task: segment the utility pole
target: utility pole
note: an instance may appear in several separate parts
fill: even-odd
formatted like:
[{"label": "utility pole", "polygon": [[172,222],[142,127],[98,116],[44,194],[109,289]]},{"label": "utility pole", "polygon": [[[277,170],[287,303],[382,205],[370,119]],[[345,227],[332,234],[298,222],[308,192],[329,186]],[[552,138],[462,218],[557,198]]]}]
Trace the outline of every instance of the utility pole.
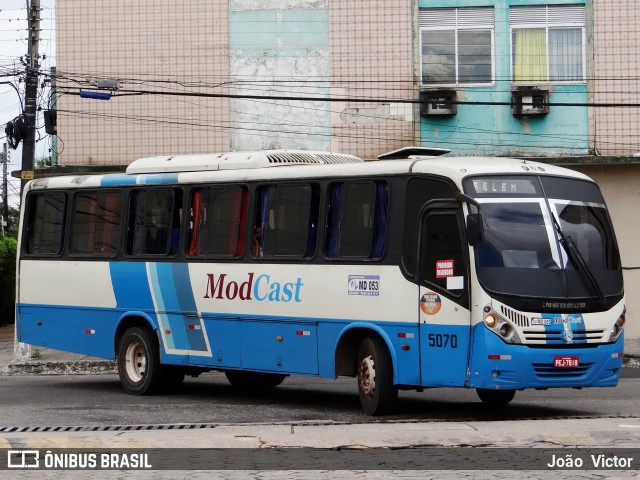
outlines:
[{"label": "utility pole", "polygon": [[2,214],[0,215],[0,219],[2,230],[2,235],[5,236],[5,221],[8,230],[9,225],[8,204],[8,194],[7,187],[8,189],[7,178],[7,166],[8,160],[7,145],[8,144],[4,143],[3,152],[0,157],[0,161],[3,165],[2,188]]},{"label": "utility pole", "polygon": [[21,196],[25,183],[29,180],[33,179],[35,154],[35,138],[37,118],[37,99],[39,76],[39,51],[40,29],[40,0],[31,0],[27,13],[28,21],[28,56],[26,64],[25,93],[25,111],[24,111],[26,126],[26,130],[23,142],[21,177]]},{"label": "utility pole", "polygon": [[2,196],[3,208],[2,212],[3,220],[7,222],[7,228],[9,225],[9,217],[8,194],[7,171],[8,158],[7,145],[8,144],[4,143],[2,158],[3,167],[2,182]]},{"label": "utility pole", "polygon": [[[33,178],[35,155],[35,138],[37,115],[37,102],[39,67],[40,14],[40,0],[27,0],[28,38],[28,56],[26,64],[25,93],[25,106],[24,111],[26,130],[23,140],[23,145],[20,194],[22,200],[22,193],[26,182]],[[31,345],[17,341],[17,327],[14,333],[14,360],[19,361],[28,360],[31,356]]]}]

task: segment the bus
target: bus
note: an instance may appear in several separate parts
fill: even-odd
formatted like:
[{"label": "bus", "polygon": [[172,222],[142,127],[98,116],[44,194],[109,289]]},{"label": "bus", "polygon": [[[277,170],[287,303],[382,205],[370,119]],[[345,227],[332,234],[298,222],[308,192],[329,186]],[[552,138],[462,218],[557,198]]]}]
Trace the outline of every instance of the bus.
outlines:
[{"label": "bus", "polygon": [[116,361],[122,386],[128,394],[141,395],[176,390],[186,377],[209,371],[223,371],[231,385],[247,390],[273,388],[290,375],[330,378],[354,376],[362,408],[369,415],[389,414],[396,408],[399,390],[451,387],[475,389],[481,402],[498,408],[509,403],[519,389],[615,387],[622,368],[625,308],[621,263],[611,220],[598,186],[585,175],[556,166],[519,159],[442,156],[447,150],[407,147],[368,161],[340,153],[282,150],[154,157],[135,160],[123,173],[34,179],[26,185],[20,222],[16,316],[18,341]]}]

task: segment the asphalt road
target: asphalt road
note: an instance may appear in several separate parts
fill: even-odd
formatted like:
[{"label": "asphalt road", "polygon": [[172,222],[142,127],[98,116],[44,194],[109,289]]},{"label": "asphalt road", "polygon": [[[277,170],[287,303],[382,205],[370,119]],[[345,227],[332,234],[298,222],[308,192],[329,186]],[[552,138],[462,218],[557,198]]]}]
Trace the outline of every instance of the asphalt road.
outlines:
[{"label": "asphalt road", "polygon": [[141,397],[124,394],[116,375],[0,376],[0,427],[81,426],[219,423],[224,424],[298,422],[339,422],[354,423],[411,421],[465,421],[539,419],[567,419],[640,416],[640,402],[636,399],[640,386],[640,369],[626,369],[617,388],[530,390],[519,392],[508,408],[488,408],[480,402],[474,390],[456,389],[428,389],[423,392],[401,391],[396,415],[372,418],[362,414],[354,379],[344,378],[333,380],[290,376],[277,388],[260,392],[243,392],[232,387],[221,373],[205,374],[196,379],[188,378],[179,393]]}]

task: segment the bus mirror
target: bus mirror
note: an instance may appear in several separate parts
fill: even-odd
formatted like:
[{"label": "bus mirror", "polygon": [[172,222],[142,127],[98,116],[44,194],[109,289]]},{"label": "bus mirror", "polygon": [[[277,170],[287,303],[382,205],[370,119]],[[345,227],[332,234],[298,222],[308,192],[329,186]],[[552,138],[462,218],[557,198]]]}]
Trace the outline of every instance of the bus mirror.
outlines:
[{"label": "bus mirror", "polygon": [[479,245],[483,242],[484,238],[484,234],[482,217],[480,213],[476,213],[474,214],[468,214],[467,217],[466,230],[467,240],[470,246],[475,246]]}]

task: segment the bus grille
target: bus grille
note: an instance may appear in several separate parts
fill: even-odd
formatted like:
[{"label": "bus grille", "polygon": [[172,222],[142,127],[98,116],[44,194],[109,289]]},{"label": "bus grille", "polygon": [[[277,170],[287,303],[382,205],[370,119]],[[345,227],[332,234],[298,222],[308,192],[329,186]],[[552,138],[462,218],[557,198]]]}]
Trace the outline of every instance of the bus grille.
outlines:
[{"label": "bus grille", "polygon": [[520,327],[529,327],[530,323],[529,322],[529,318],[526,316],[510,309],[502,305],[501,307],[502,314],[510,320],[516,325]]},{"label": "bus grille", "polygon": [[[528,342],[558,343],[565,344],[567,343],[564,338],[562,330],[552,331],[524,330],[523,332],[525,340]],[[571,343],[572,344],[588,342],[602,341],[606,330],[578,330],[572,332],[573,335]]]},{"label": "bus grille", "polygon": [[584,363],[575,368],[555,368],[553,364],[545,363],[534,363],[532,365],[536,376],[541,379],[558,378],[568,379],[581,377],[587,374],[594,363]]}]

